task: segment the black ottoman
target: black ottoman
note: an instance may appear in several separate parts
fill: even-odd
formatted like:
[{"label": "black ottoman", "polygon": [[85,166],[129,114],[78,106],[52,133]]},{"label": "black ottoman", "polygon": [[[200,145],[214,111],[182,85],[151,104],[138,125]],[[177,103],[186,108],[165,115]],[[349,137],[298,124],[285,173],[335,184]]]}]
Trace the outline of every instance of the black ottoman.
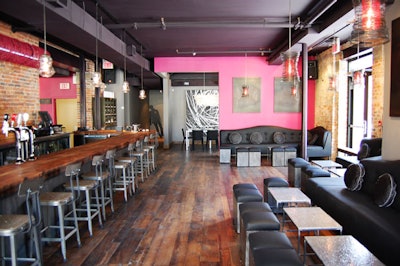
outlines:
[{"label": "black ottoman", "polygon": [[252,266],[303,266],[303,263],[299,257],[295,249],[280,249],[260,248],[262,249],[255,250],[252,254],[252,258],[250,261],[249,265]]},{"label": "black ottoman", "polygon": [[241,215],[240,236],[240,243],[241,257],[242,261],[244,261],[246,266],[248,266],[249,250],[249,240],[248,238],[249,234],[260,231],[267,231],[271,230],[280,231],[280,222],[273,212],[268,212],[256,211],[254,212],[248,212]]},{"label": "black ottoman", "polygon": [[301,168],[301,189],[304,193],[306,190],[305,184],[309,178],[322,177],[331,177],[331,175],[328,171],[321,168],[317,166],[310,165]]},{"label": "black ottoman", "polygon": [[[252,188],[243,188],[241,187],[251,186],[247,184],[247,185],[240,186],[236,186],[236,188],[234,184],[233,195],[234,193],[233,201],[234,199],[233,206],[233,222],[235,226],[236,224],[236,230],[238,234],[240,231],[240,212],[239,207],[242,203],[249,202],[261,202],[263,201],[263,197],[262,195],[256,187],[256,189]],[[240,185],[242,184],[238,184],[236,185]]]},{"label": "black ottoman", "polygon": [[288,180],[290,185],[296,187],[301,187],[301,168],[310,165],[310,163],[304,159],[299,157],[295,158],[288,159]]},{"label": "black ottoman", "polygon": [[271,187],[289,187],[289,186],[288,182],[284,179],[279,177],[271,177],[269,178],[265,178],[264,181],[264,202],[267,202],[271,208],[274,213],[282,212],[281,211],[277,206],[275,199],[270,195],[269,196],[268,188]]}]

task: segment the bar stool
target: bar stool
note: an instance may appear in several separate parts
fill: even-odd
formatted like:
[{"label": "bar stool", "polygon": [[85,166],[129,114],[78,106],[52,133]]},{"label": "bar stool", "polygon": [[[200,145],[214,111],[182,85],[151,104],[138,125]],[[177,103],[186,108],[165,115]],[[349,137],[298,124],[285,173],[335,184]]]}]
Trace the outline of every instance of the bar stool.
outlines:
[{"label": "bar stool", "polygon": [[137,140],[135,143],[134,147],[131,147],[134,149],[129,150],[130,156],[137,158],[136,166],[135,169],[135,173],[137,174],[141,174],[141,179],[143,183],[144,181],[144,177],[145,173],[144,168],[145,168],[145,164],[144,159],[145,161],[145,155],[144,151],[141,150],[141,145],[140,140]]},{"label": "bar stool", "polygon": [[148,178],[150,175],[150,150],[149,148],[144,146],[144,142],[142,138],[141,140],[137,140],[135,148],[135,151],[143,152],[144,153],[143,160],[143,167],[145,168]]},{"label": "bar stool", "polygon": [[[71,236],[76,235],[77,242],[79,247],[81,246],[81,242],[80,237],[77,217],[76,208],[76,202],[79,198],[79,193],[76,195],[71,191],[67,192],[42,192],[40,195],[40,205],[43,207],[56,207],[58,212],[58,224],[48,225],[42,229],[41,234],[45,233],[52,230],[58,231],[59,237],[53,236],[42,237],[42,242],[61,242],[61,250],[64,261],[68,260],[67,259],[66,252],[66,242]],[[66,171],[66,176],[69,177],[70,186],[73,187],[73,181],[75,178],[75,182],[79,182],[79,171],[80,163],[78,164],[68,165]],[[66,225],[64,217],[64,210],[67,205],[71,205],[71,211],[67,214],[72,215],[73,221],[73,225]]]},{"label": "bar stool", "polygon": [[[99,185],[97,181],[89,180],[81,180],[78,178],[69,183],[64,184],[65,189],[71,191],[76,191],[78,194],[81,191],[85,193],[85,199],[80,201],[80,206],[75,210],[81,214],[77,218],[78,221],[87,221],[90,236],[94,235],[93,234],[93,225],[92,227],[93,220],[97,215],[100,227],[102,227],[102,223],[100,207],[99,199],[98,194],[98,187]],[[77,163],[67,167],[65,174],[67,177],[73,173],[79,175],[81,164]],[[95,204],[92,205],[91,200],[91,192],[95,192]],[[68,221],[69,220],[74,220],[75,218],[70,216],[71,213],[68,213],[64,219]]]},{"label": "bar stool", "polygon": [[[127,148],[128,152],[128,156],[122,156],[113,158],[114,162],[116,161],[124,163],[128,163],[129,166],[128,171],[126,178],[132,186],[132,192],[136,194],[136,189],[138,186],[136,179],[135,168],[136,168],[137,158],[132,155],[129,151],[133,150],[134,149],[133,145],[135,144],[131,143],[130,143]],[[114,155],[112,156],[116,156],[115,154],[115,150],[113,151]],[[116,169],[113,165],[114,170]],[[111,163],[114,165],[116,163]]]},{"label": "bar stool", "polygon": [[155,145],[150,143],[150,137],[154,134],[151,134],[149,138],[149,136],[145,136],[143,146],[144,149],[149,149],[149,166],[151,171],[155,171],[156,168],[155,163]]},{"label": "bar stool", "polygon": [[[32,262],[32,265],[43,265],[41,245],[40,244],[40,238],[39,227],[41,223],[41,217],[39,197],[39,191],[41,179],[36,179],[34,180],[26,180],[19,185],[18,193],[18,197],[25,197],[26,214],[0,214],[0,224],[1,250],[1,256],[2,260],[10,260],[12,265],[16,266],[19,261],[24,262]],[[21,234],[33,234],[33,240],[35,248],[35,253],[36,257],[17,257],[16,237]],[[4,241],[7,236],[9,239],[10,257],[5,256],[5,245]]]},{"label": "bar stool", "polygon": [[[113,198],[111,178],[107,172],[103,172],[103,165],[104,155],[95,155],[92,160],[92,166],[93,170],[82,174],[81,176],[84,180],[88,180],[97,181],[99,184],[100,190],[101,206],[102,210],[103,220],[106,221],[106,211],[105,206],[110,205],[112,214],[113,212],[114,214]],[[109,192],[108,194],[107,196],[107,192]]]},{"label": "bar stool", "polygon": [[[114,178],[113,185],[113,190],[116,191],[123,191],[124,193],[124,199],[126,203],[128,198],[127,196],[128,192],[128,190],[131,197],[132,195],[132,191],[136,190],[135,189],[135,185],[134,174],[133,177],[129,179],[128,176],[127,172],[131,163],[131,161],[127,162],[123,161],[115,161],[115,157],[116,151],[117,150],[114,149],[107,151],[106,156],[107,160],[108,158],[110,172],[112,172],[113,180]],[[119,169],[121,172],[121,174],[119,174]],[[130,189],[131,184],[132,185],[132,189]],[[123,158],[120,160],[124,160]]]}]

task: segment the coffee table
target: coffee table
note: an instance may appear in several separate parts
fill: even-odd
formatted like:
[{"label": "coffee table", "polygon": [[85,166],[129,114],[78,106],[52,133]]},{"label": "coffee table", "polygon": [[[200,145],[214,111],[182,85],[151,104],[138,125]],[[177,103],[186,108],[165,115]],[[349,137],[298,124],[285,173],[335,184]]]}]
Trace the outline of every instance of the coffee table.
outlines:
[{"label": "coffee table", "polygon": [[291,205],[300,203],[304,203],[310,205],[311,205],[311,201],[299,188],[291,187],[270,187],[269,186],[268,191],[273,198],[275,199],[277,208],[282,207],[282,209],[284,204],[291,204]]},{"label": "coffee table", "polygon": [[348,235],[337,235],[333,236],[304,236],[304,263],[306,257],[307,243],[315,253],[315,254],[325,266],[350,265],[385,265],[380,261],[356,239],[352,236]]},{"label": "coffee table", "polygon": [[342,165],[331,160],[312,160],[311,162],[316,165],[322,168],[323,169],[337,168],[341,168],[343,167]]},{"label": "coffee table", "polygon": [[332,174],[334,174],[330,176],[332,177],[344,177],[345,171],[346,173],[347,168],[331,168],[327,170]]},{"label": "coffee table", "polygon": [[298,235],[298,246],[297,248],[300,252],[300,243],[301,233],[308,231],[314,231],[317,235],[322,230],[337,230],[341,235],[342,231],[342,226],[338,223],[330,216],[323,210],[319,207],[298,207],[294,208],[285,208],[283,209],[297,229]]}]

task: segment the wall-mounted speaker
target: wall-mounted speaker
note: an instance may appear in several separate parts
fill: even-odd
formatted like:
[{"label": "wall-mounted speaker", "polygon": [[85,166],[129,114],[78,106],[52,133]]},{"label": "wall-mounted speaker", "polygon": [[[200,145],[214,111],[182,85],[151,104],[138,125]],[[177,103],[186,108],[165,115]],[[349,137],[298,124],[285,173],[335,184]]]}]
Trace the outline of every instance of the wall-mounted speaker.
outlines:
[{"label": "wall-mounted speaker", "polygon": [[103,69],[104,73],[103,77],[104,79],[104,83],[109,84],[114,84],[116,81],[116,71],[113,69]]},{"label": "wall-mounted speaker", "polygon": [[308,78],[311,79],[318,79],[318,65],[316,60],[310,60],[308,63]]}]

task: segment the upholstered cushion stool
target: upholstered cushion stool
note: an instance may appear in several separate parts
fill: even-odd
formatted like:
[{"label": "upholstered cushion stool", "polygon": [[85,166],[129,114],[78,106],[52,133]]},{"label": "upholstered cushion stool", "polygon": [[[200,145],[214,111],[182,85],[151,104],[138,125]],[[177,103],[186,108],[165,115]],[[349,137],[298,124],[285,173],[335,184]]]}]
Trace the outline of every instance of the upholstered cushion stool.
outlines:
[{"label": "upholstered cushion stool", "polygon": [[284,150],[284,166],[287,166],[288,164],[288,160],[294,158],[296,158],[297,154],[297,149],[294,147],[285,147]]},{"label": "upholstered cushion stool", "polygon": [[[294,249],[290,240],[284,232],[278,231],[262,231],[258,232],[249,234],[249,265],[255,265],[253,253],[261,249],[264,251],[269,250],[289,250],[288,257],[292,257],[293,255],[291,250],[295,250]],[[269,260],[272,256],[268,258],[263,258],[262,262],[268,265]],[[294,257],[295,266],[298,263],[296,257]],[[279,256],[281,252],[278,251],[277,253]],[[263,265],[258,263],[257,265]],[[261,254],[258,256],[262,257]]]},{"label": "upholstered cushion stool", "polygon": [[273,212],[269,211],[252,211],[241,214],[240,231],[240,249],[241,261],[247,266],[248,266],[249,252],[249,242],[248,237],[250,233],[258,232],[259,231],[280,230],[280,222]]},{"label": "upholstered cushion stool", "polygon": [[248,152],[249,156],[249,166],[261,166],[261,149],[259,148],[249,148]]},{"label": "upholstered cushion stool", "polygon": [[308,178],[323,177],[329,177],[331,176],[329,172],[317,166],[309,165],[310,166],[305,166],[301,168],[301,188],[304,193],[305,191],[305,183],[306,183]]},{"label": "upholstered cushion stool", "polygon": [[249,149],[247,148],[237,148],[236,151],[236,163],[237,167],[248,167],[249,165]]},{"label": "upholstered cushion stool", "polygon": [[280,266],[280,265],[285,266],[289,265],[292,266],[300,266],[304,265],[298,255],[295,249],[278,249],[263,248],[254,250],[249,261],[249,266],[265,266],[269,265]]},{"label": "upholstered cushion stool", "polygon": [[272,166],[276,167],[280,167],[285,165],[285,149],[282,147],[276,147],[272,148]]},{"label": "upholstered cushion stool", "polygon": [[309,162],[302,158],[297,157],[299,158],[292,158],[288,159],[288,180],[290,185],[296,187],[301,187],[301,168],[305,166],[309,166],[310,164]]},{"label": "upholstered cushion stool", "polygon": [[278,213],[279,209],[275,200],[270,194],[269,196],[268,188],[271,187],[287,187],[289,186],[288,182],[284,179],[279,177],[272,177],[268,178],[265,178],[264,181],[264,202],[267,202],[274,213]]},{"label": "upholstered cushion stool", "polygon": [[229,147],[225,147],[221,146],[220,149],[220,163],[230,163],[231,161],[231,148]]},{"label": "upholstered cushion stool", "polygon": [[242,203],[249,202],[262,202],[263,200],[263,196],[255,185],[250,183],[244,183],[240,184],[235,184],[233,187],[233,192],[234,196],[233,201],[233,224],[236,225],[236,229],[237,233],[240,233],[240,212],[239,207]]}]

